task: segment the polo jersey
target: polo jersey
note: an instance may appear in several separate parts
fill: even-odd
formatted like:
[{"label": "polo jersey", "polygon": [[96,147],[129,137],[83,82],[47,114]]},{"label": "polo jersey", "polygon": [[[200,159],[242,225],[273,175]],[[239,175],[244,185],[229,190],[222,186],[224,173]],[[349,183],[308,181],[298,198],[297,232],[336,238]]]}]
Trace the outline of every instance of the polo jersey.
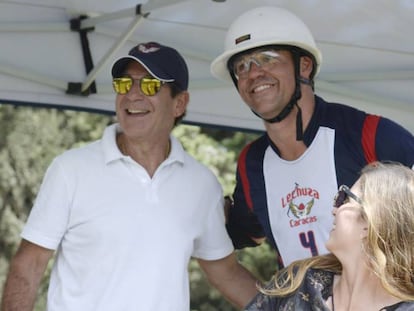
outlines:
[{"label": "polo jersey", "polygon": [[295,260],[326,253],[325,245],[333,222],[332,209],[333,198],[339,186],[343,184],[352,186],[359,176],[361,169],[369,162],[387,160],[400,162],[410,167],[414,165],[414,138],[412,134],[394,122],[386,118],[372,115],[345,105],[325,102],[322,98],[315,96],[315,111],[304,134],[304,139],[307,149],[301,157],[293,161],[286,161],[280,157],[278,149],[265,134],[242,149],[238,162],[236,187],[233,196],[234,204],[229,213],[227,228],[236,248],[258,245],[251,239],[265,237],[278,252],[281,266],[286,265]]}]

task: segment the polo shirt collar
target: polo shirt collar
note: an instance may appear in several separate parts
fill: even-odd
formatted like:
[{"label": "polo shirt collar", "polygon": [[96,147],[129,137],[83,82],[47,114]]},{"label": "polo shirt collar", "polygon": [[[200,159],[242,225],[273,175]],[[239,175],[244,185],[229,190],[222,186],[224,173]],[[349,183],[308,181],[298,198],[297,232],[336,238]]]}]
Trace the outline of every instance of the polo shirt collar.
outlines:
[{"label": "polo shirt collar", "polygon": [[[108,164],[111,162],[125,158],[128,156],[123,155],[118,148],[116,141],[116,137],[118,133],[122,132],[119,123],[115,123],[105,128],[101,141],[101,143],[104,155],[105,163]],[[170,153],[167,159],[165,164],[176,162],[184,163],[185,152],[180,142],[174,136],[170,135],[171,148]]]}]

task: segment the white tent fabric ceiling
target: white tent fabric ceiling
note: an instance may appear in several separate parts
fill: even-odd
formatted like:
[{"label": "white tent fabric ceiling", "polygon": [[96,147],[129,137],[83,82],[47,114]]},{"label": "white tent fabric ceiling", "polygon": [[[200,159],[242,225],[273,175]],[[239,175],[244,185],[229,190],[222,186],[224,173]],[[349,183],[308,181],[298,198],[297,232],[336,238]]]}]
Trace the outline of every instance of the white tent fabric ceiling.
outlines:
[{"label": "white tent fabric ceiling", "polygon": [[[303,19],[312,31],[323,54],[323,61],[321,71],[316,81],[316,92],[328,100],[345,103],[376,114],[380,114],[393,119],[414,133],[414,34],[414,0],[349,0],[345,1],[327,0],[229,0],[225,1],[199,0],[180,1],[174,0],[155,0],[143,1],[119,0],[0,0],[0,103],[17,103],[112,112],[114,108],[114,96],[111,86],[110,68],[113,60],[138,42],[157,41],[174,47],[184,55],[190,68],[190,82],[191,100],[185,120],[192,123],[258,130],[264,129],[262,123],[242,102],[232,85],[221,82],[212,77],[209,67],[212,60],[222,52],[225,33],[231,22],[244,11],[260,5],[276,5],[289,9]],[[91,59],[90,68],[86,69],[79,31],[71,30],[71,20],[76,21],[81,15],[80,29],[90,28],[84,35],[88,42]],[[85,94],[67,94],[68,85],[76,87]],[[96,87],[97,92],[88,92],[88,86]],[[146,17],[136,15],[137,7]]]}]

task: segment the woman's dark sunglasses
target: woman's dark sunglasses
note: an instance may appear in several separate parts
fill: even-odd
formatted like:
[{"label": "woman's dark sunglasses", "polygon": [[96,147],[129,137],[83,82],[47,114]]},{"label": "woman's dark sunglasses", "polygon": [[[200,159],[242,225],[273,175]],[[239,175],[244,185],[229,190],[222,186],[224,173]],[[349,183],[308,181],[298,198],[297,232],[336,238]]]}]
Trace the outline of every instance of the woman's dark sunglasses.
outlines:
[{"label": "woman's dark sunglasses", "polygon": [[356,201],[357,202],[362,205],[362,200],[359,198],[353,193],[351,191],[348,186],[344,185],[341,185],[337,193],[334,198],[334,202],[333,205],[335,208],[339,208],[341,206],[346,202],[349,197]]}]

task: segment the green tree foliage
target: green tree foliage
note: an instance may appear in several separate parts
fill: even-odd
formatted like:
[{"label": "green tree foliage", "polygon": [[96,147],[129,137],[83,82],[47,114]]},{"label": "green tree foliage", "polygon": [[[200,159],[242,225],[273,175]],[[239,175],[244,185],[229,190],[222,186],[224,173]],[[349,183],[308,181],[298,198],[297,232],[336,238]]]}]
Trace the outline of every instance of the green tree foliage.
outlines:
[{"label": "green tree foliage", "polygon": [[[8,268],[8,264],[17,247],[20,240],[20,233],[23,225],[32,206],[46,169],[54,157],[65,150],[95,139],[100,137],[104,128],[112,119],[107,116],[71,111],[60,111],[53,109],[37,109],[25,107],[16,107],[8,105],[0,105],[0,238],[0,291],[3,285]],[[43,306],[45,302],[45,293],[47,289],[47,277],[45,277],[39,292],[39,299],[37,310],[46,310]]]},{"label": "green tree foliage", "polygon": [[236,166],[235,159],[236,156],[234,150],[230,150],[219,142],[206,134],[202,133],[200,127],[185,125],[180,125],[174,129],[173,134],[178,137],[183,145],[184,149],[205,165],[211,169],[218,178],[223,187],[223,191],[225,194],[229,194],[233,191],[235,183],[234,174]]},{"label": "green tree foliage", "polygon": [[[53,109],[38,109],[26,107],[18,107],[0,104],[0,269],[0,291],[4,282],[8,267],[8,263],[15,251],[20,239],[19,235],[33,203],[47,167],[55,156],[67,150],[100,138],[106,125],[115,121],[112,116],[72,111],[61,111]],[[178,125],[173,132],[183,144],[184,148],[198,160],[207,166],[215,173],[223,187],[224,194],[231,194],[235,184],[235,173],[237,156],[244,145],[257,137],[257,134],[230,131],[186,125]],[[196,261],[192,260],[189,266],[191,285],[191,308],[195,311],[207,311],[211,310],[232,311],[236,309],[223,299],[219,293],[208,284]],[[276,268],[275,254],[266,244],[259,247],[239,251],[238,255],[241,262],[262,280],[268,279]],[[48,280],[46,276],[40,289],[36,310],[44,310]]]}]

